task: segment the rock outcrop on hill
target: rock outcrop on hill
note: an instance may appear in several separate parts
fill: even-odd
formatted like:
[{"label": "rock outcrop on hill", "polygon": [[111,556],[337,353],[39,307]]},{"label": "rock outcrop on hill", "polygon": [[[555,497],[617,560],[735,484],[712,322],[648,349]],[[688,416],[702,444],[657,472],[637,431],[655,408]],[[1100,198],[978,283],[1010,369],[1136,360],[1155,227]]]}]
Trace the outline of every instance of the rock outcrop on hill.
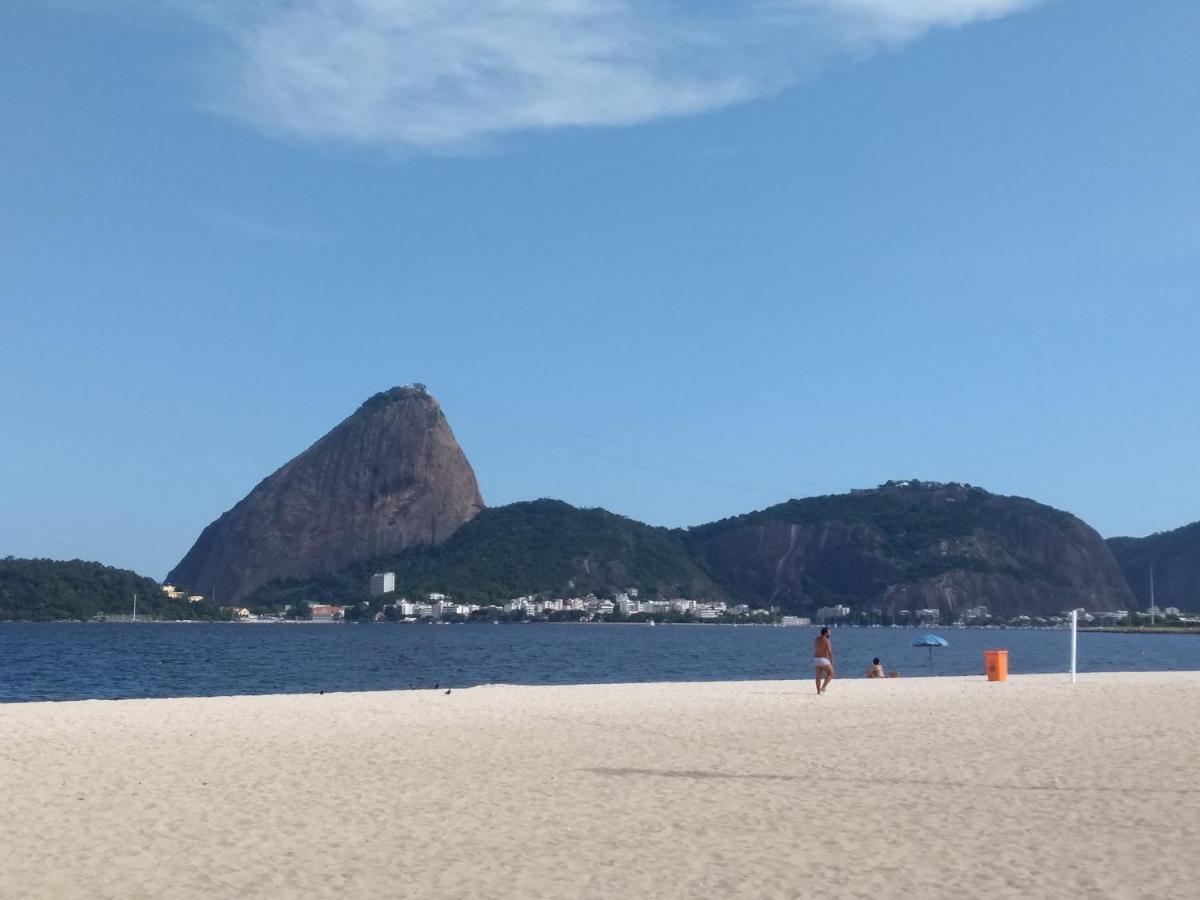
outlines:
[{"label": "rock outcrop on hill", "polygon": [[1022,498],[998,496],[968,485],[893,481],[877,489],[791,501],[764,510],[691,529],[687,538],[695,556],[716,579],[741,598],[807,615],[820,606],[845,603],[857,612],[879,610],[887,617],[903,610],[932,609],[961,613],[966,607],[985,606],[996,616],[1055,614],[1076,606],[1099,611],[1125,608],[1133,599],[1110,550],[1094,530],[1071,515]]},{"label": "rock outcrop on hill", "polygon": [[1171,531],[1158,533],[1142,538],[1119,537],[1110,539],[1108,543],[1120,565],[1126,580],[1136,597],[1138,609],[1150,607],[1150,571],[1152,564],[1154,571],[1155,603],[1159,608],[1174,607],[1184,611],[1200,611],[1200,521]]},{"label": "rock outcrop on hill", "polygon": [[311,447],[262,481],[251,493],[207,527],[166,580],[211,597],[223,605],[236,604],[261,585],[275,578],[312,576],[335,572],[358,560],[401,552],[409,547],[442,544],[484,507],[475,476],[435,399],[419,384],[378,393]]}]

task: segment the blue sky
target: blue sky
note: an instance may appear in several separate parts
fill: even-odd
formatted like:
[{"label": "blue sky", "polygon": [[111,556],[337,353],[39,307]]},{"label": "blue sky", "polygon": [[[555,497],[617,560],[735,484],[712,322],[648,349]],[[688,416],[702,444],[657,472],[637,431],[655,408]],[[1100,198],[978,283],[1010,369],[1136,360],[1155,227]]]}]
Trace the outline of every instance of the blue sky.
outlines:
[{"label": "blue sky", "polygon": [[15,0],[0,7],[0,555],[86,557],[162,577],[210,521],[380,389],[420,380],[439,398],[491,505],[548,495],[666,525],[689,525],[804,495],[842,491],[903,477],[965,481],[1072,510],[1106,535],[1143,534],[1199,520],[1200,286],[1200,4],[1161,0],[748,0],[742,3],[281,0]]}]

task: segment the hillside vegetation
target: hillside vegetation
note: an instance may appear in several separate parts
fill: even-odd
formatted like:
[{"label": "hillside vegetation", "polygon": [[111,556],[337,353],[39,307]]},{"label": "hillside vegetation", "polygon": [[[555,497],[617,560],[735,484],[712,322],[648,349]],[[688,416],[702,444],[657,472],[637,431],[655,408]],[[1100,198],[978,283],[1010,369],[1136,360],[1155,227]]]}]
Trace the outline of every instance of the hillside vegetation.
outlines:
[{"label": "hillside vegetation", "polygon": [[89,620],[100,614],[130,614],[134,593],[138,595],[138,617],[166,619],[215,619],[223,615],[220,609],[209,602],[189,603],[185,600],[172,601],[163,594],[157,582],[131,571],[79,560],[22,559],[8,557],[0,561],[0,620]]},{"label": "hillside vegetation", "polygon": [[413,597],[427,592],[444,592],[462,601],[486,604],[528,594],[611,596],[615,591],[636,586],[644,596],[723,598],[723,592],[685,550],[681,533],[649,526],[601,509],[580,509],[557,500],[539,500],[483,510],[444,544],[361,561],[328,576],[274,581],[255,592],[246,602],[253,607],[270,607],[301,600],[309,602],[341,602],[367,598],[370,574],[381,571],[395,571],[397,594]]}]

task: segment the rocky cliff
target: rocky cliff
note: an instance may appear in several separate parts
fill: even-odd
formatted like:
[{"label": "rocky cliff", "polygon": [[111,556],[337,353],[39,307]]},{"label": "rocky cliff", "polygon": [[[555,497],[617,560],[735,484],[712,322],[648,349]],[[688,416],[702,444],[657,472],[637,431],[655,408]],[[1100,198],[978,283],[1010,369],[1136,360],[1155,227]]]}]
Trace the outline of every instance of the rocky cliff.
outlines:
[{"label": "rocky cliff", "polygon": [[1137,599],[1137,607],[1142,610],[1150,606],[1150,566],[1154,567],[1155,602],[1159,608],[1174,607],[1184,611],[1200,611],[1200,521],[1171,531],[1159,533],[1142,538],[1119,537],[1110,539],[1108,543]]},{"label": "rocky cliff", "polygon": [[336,571],[357,560],[397,553],[413,546],[441,544],[484,507],[475,476],[435,399],[420,385],[378,393],[316,443],[261,482],[251,493],[207,527],[167,581],[216,598],[223,606],[238,603],[258,587],[275,578],[312,576]]},{"label": "rocky cliff", "polygon": [[706,570],[738,596],[806,615],[820,606],[843,602],[857,611],[879,609],[886,615],[902,610],[930,608],[950,612],[981,605],[1000,616],[1052,614],[1074,607],[1101,610],[1122,609],[1133,599],[1111,552],[1096,532],[1071,515],[1022,498],[998,496],[966,485],[891,481],[878,489],[799,500],[689,530],[688,543]]}]

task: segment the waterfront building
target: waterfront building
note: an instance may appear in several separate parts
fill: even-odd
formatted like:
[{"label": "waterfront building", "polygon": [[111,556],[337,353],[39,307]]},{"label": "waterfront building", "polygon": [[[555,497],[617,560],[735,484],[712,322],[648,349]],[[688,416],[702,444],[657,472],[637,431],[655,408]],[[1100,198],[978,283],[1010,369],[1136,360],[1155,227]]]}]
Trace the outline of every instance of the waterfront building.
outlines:
[{"label": "waterfront building", "polygon": [[370,581],[370,595],[373,597],[395,592],[395,572],[381,572],[372,575]]},{"label": "waterfront building", "polygon": [[816,611],[815,618],[820,623],[824,623],[833,620],[842,619],[850,616],[851,610],[848,606],[838,604],[833,606],[820,608]]}]

